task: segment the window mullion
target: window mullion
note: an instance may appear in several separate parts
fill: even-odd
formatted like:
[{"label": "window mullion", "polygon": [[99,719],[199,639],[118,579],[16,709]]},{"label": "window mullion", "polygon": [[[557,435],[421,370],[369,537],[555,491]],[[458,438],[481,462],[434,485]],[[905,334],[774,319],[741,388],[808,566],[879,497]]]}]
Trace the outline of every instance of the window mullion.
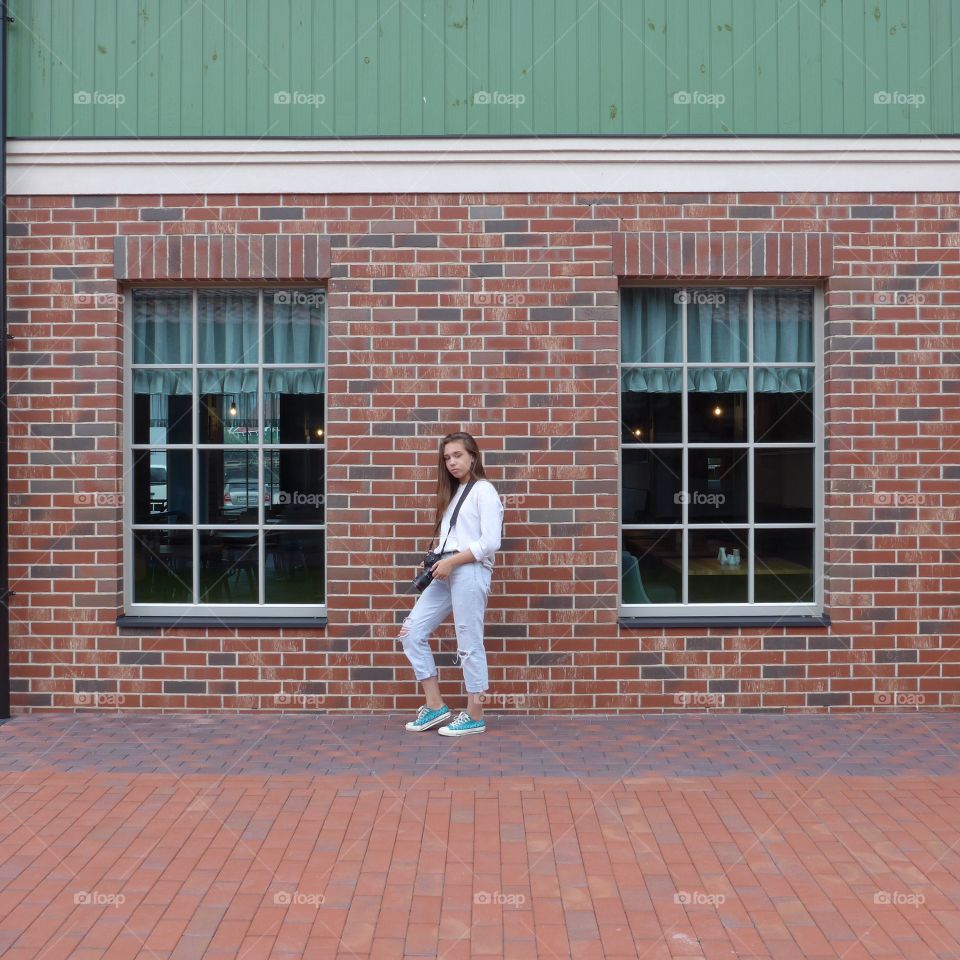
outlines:
[{"label": "window mullion", "polygon": [[258,529],[257,533],[258,555],[258,603],[262,606],[265,602],[265,514],[266,510],[265,497],[264,432],[263,385],[264,371],[263,367],[264,341],[264,291],[261,287],[258,298],[257,407],[258,415],[257,426],[258,490]]},{"label": "window mullion", "polygon": [[192,457],[192,523],[191,538],[194,561],[192,571],[192,591],[191,602],[195,605],[200,603],[199,592],[200,568],[201,562],[198,524],[199,520],[199,454],[198,449],[200,414],[199,376],[197,364],[199,357],[198,308],[198,290],[194,288],[192,298],[192,364],[193,414],[191,459]]},{"label": "window mullion", "polygon": [[813,313],[814,407],[814,480],[815,486],[814,509],[814,538],[813,563],[814,601],[820,610],[824,609],[825,545],[824,499],[825,457],[824,422],[825,389],[824,332],[823,324],[825,320],[824,291],[818,288],[814,292]]},{"label": "window mullion", "polygon": [[122,301],[124,322],[123,337],[124,384],[123,389],[123,410],[127,412],[123,417],[121,427],[123,435],[122,514],[124,521],[122,533],[122,564],[124,611],[134,602],[134,589],[132,579],[135,567],[133,560],[136,538],[133,528],[134,517],[132,471],[134,455],[131,447],[134,434],[132,411],[133,407],[133,332],[134,316],[133,297],[132,292]]},{"label": "window mullion", "polygon": [[687,325],[688,295],[685,287],[681,301],[681,362],[682,389],[681,410],[682,473],[682,513],[681,520],[682,530],[681,547],[682,551],[681,566],[681,601],[685,606],[689,601],[688,595],[689,515],[689,476],[688,423],[688,346]]},{"label": "window mullion", "polygon": [[747,603],[751,605],[755,603],[754,553],[755,545],[754,474],[755,465],[754,406],[753,392],[754,388],[753,302],[754,298],[754,287],[748,287],[747,307],[748,311],[748,350],[747,417],[748,465],[748,480],[747,503],[748,509],[747,578],[748,592]]}]

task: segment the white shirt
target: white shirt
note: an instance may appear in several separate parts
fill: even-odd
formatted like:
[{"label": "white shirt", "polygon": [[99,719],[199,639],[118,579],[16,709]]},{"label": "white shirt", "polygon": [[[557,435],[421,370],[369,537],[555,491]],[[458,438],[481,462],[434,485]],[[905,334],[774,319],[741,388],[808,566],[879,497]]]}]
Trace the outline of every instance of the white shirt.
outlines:
[{"label": "white shirt", "polygon": [[436,549],[443,545],[449,530],[449,537],[444,548],[446,552],[470,549],[476,560],[488,568],[493,569],[495,551],[500,548],[502,519],[504,508],[494,485],[488,480],[478,479],[471,489],[457,517],[456,525],[450,532],[449,523],[457,503],[463,494],[466,484],[460,484],[442,518]]}]

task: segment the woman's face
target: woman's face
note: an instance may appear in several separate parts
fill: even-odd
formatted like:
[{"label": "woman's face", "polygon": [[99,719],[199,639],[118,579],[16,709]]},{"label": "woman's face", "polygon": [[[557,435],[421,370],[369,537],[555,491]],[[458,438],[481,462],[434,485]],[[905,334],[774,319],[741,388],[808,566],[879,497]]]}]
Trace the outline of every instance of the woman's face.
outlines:
[{"label": "woman's face", "polygon": [[469,475],[472,464],[472,458],[466,449],[462,441],[453,441],[446,444],[444,448],[444,461],[449,472],[460,481]]}]

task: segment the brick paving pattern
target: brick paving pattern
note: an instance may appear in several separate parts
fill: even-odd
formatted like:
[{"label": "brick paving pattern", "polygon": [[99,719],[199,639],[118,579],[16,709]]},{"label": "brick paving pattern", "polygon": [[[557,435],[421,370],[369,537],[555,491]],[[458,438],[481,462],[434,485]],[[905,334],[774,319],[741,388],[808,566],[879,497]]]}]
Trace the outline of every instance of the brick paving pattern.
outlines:
[{"label": "brick paving pattern", "polygon": [[3,960],[257,958],[575,958],[609,960],[672,958],[956,958],[960,951],[960,717],[917,713],[880,715],[591,717],[491,716],[487,735],[461,741],[404,733],[400,716],[21,715],[0,727],[0,954]]},{"label": "brick paving pattern", "polygon": [[458,741],[454,751],[447,740],[434,735],[415,737],[403,731],[406,716],[380,714],[348,718],[334,715],[169,715],[90,713],[16,716],[1,734],[4,744],[0,770],[23,770],[42,759],[60,770],[215,774],[368,775],[440,773],[449,776],[562,776],[617,778],[639,773],[685,776],[791,774],[892,775],[941,773],[960,753],[960,717],[934,713],[837,715],[822,714],[770,716],[693,714],[570,718],[487,713],[489,730],[486,735]]}]

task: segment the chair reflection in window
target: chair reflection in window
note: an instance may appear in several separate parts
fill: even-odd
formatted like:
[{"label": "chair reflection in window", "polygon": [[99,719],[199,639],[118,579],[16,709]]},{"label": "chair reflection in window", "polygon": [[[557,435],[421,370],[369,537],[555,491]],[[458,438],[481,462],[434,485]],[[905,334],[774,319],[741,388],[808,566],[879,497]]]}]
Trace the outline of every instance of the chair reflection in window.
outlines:
[{"label": "chair reflection in window", "polygon": [[626,551],[622,551],[622,603],[627,604],[648,604],[652,602],[644,589],[637,558]]},{"label": "chair reflection in window", "polygon": [[640,558],[626,550],[621,550],[621,595],[623,604],[640,604],[673,603],[678,602],[682,594],[679,577],[664,567],[662,557],[648,556],[645,573],[646,579],[641,569]]},{"label": "chair reflection in window", "polygon": [[258,534],[254,531],[223,531],[201,534],[201,600],[205,602],[221,599],[249,602],[258,602]]},{"label": "chair reflection in window", "polygon": [[308,563],[302,539],[288,533],[272,532],[267,532],[266,547],[267,564],[272,566],[278,578],[292,578],[301,571],[305,576],[308,571]]},{"label": "chair reflection in window", "polygon": [[238,587],[241,577],[245,578],[247,591],[255,596],[257,591],[257,536],[254,534],[242,540],[238,538],[232,542],[228,540],[224,543],[222,557],[223,565],[226,570],[224,581],[228,594],[231,592],[231,579],[235,580]]}]

